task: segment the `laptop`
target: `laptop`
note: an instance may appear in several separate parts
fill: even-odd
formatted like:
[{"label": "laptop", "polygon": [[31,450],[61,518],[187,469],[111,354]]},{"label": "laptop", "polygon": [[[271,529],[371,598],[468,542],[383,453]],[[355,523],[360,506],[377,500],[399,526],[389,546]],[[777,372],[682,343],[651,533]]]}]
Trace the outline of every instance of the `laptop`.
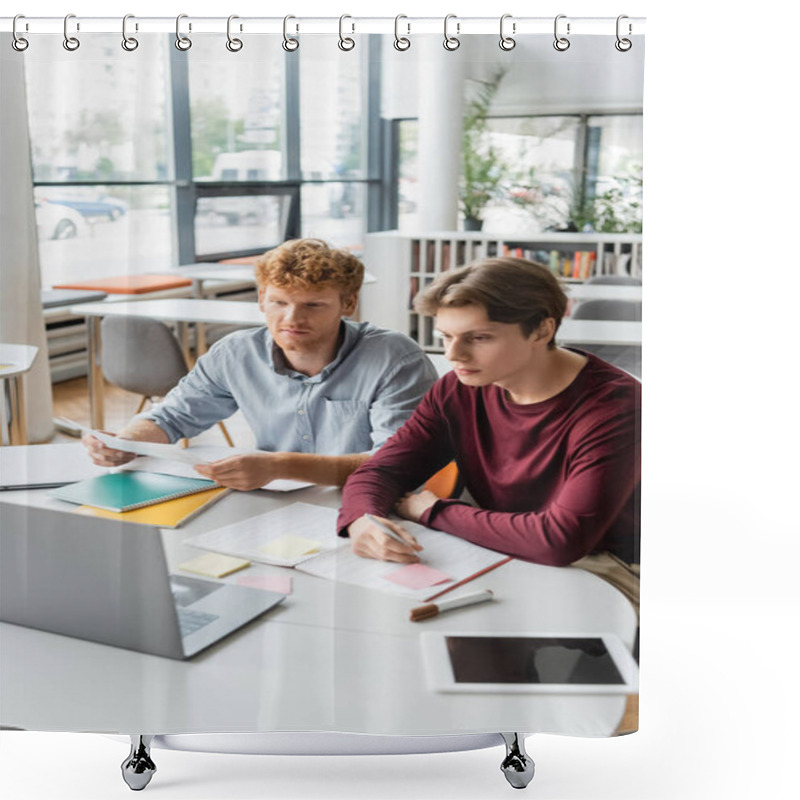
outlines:
[{"label": "laptop", "polygon": [[160,532],[157,527],[89,517],[47,508],[37,508],[0,501],[0,621],[178,660],[190,658],[283,601],[283,594],[168,573]]}]

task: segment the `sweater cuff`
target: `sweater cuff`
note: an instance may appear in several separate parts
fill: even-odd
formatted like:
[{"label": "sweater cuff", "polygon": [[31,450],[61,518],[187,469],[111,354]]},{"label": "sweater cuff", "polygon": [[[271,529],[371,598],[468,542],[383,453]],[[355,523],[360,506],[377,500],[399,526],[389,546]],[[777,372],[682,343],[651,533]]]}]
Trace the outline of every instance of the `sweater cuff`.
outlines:
[{"label": "sweater cuff", "polygon": [[425,527],[436,528],[434,520],[437,514],[444,509],[450,506],[457,505],[470,505],[461,501],[440,498],[428,509],[420,516],[419,523]]}]

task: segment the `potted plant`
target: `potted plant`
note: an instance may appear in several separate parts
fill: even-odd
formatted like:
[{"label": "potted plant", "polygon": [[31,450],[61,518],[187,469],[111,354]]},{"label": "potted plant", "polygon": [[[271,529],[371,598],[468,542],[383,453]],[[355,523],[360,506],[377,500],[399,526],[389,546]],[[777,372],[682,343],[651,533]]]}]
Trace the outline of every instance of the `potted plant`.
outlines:
[{"label": "potted plant", "polygon": [[507,176],[508,168],[501,155],[491,144],[488,134],[488,114],[491,103],[506,72],[504,68],[495,73],[489,80],[479,83],[473,97],[466,104],[463,121],[462,144],[462,181],[459,194],[461,206],[465,219],[464,226],[467,231],[482,230],[482,213],[487,204],[497,196],[500,185]]}]

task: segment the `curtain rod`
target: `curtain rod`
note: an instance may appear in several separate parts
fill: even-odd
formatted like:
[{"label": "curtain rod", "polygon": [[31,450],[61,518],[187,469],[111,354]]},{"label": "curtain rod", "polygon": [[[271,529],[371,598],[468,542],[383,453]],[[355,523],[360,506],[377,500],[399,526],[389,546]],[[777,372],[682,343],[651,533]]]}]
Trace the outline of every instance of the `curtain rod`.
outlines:
[{"label": "curtain rod", "polygon": [[[506,37],[536,34],[579,35],[635,36],[645,33],[645,18],[622,15],[618,18],[584,17],[515,17],[506,14],[502,17],[461,17],[449,14],[446,22],[444,17],[421,17],[401,15],[397,17],[358,17],[347,15],[340,17],[201,17],[181,15],[179,21],[173,17],[146,17],[126,16],[125,29],[127,35],[134,33],[175,33],[179,26],[181,35],[234,32],[238,34],[336,34],[347,36],[354,34],[379,33],[413,37],[417,34],[434,34],[454,36],[481,34],[496,34]],[[72,14],[67,17],[31,17],[20,15],[16,19],[16,32],[19,37],[28,34],[65,34],[65,27],[68,34],[123,33],[123,17],[86,17]],[[0,32],[11,32],[15,30],[13,17],[1,17]]]}]

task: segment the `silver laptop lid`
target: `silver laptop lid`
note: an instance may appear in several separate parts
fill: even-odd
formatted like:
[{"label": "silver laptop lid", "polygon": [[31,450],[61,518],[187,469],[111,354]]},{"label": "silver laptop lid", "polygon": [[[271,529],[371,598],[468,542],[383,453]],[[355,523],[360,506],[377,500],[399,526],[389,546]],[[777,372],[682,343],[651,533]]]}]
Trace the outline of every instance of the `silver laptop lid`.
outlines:
[{"label": "silver laptop lid", "polygon": [[159,528],[94,518],[72,513],[0,502],[0,620],[51,632],[172,658],[183,658],[184,654]]}]

